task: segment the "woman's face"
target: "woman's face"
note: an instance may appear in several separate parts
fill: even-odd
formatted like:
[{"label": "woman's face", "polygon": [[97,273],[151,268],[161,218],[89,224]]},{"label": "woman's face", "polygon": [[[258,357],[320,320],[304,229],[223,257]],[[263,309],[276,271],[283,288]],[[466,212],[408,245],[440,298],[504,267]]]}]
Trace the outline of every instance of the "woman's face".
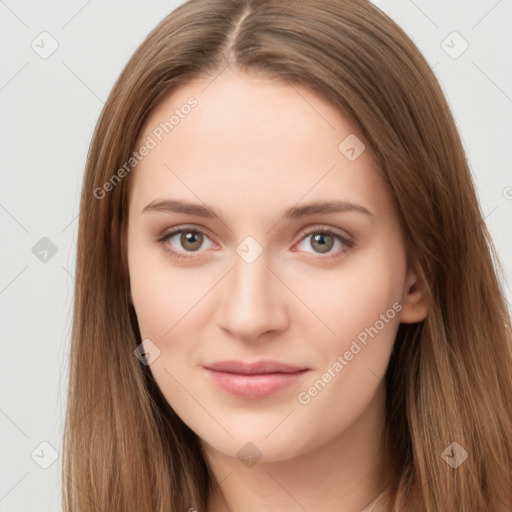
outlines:
[{"label": "woman's face", "polygon": [[[225,455],[282,461],[316,448],[349,431],[365,411],[383,406],[384,376],[400,322],[417,322],[426,315],[414,296],[415,274],[407,272],[404,242],[391,196],[354,124],[307,88],[225,73],[212,80],[197,80],[181,87],[155,109],[145,124],[137,145],[140,161],[130,176],[128,255],[131,295],[153,375],[164,396],[179,416],[208,446]],[[260,376],[236,375],[248,369],[231,368],[223,372],[204,368],[223,361],[253,362],[270,361],[293,366],[291,374],[278,373],[279,368],[259,367]]]}]

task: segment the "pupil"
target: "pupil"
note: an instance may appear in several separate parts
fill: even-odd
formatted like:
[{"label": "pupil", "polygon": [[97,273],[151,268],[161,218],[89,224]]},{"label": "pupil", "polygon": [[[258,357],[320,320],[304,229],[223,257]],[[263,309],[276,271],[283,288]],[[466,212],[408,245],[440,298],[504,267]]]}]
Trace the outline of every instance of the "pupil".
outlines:
[{"label": "pupil", "polygon": [[[182,241],[182,245],[190,250],[195,250],[199,249],[202,243],[201,237],[199,233],[195,232],[187,232],[181,237],[185,239],[183,240]],[[191,244],[192,246],[186,246],[185,243],[187,244]]]},{"label": "pupil", "polygon": [[325,241],[325,238],[328,237],[332,240],[332,236],[327,234],[318,234],[313,237],[314,244],[315,243],[319,243],[319,246],[320,252],[328,252],[332,247],[332,241],[329,243]]}]

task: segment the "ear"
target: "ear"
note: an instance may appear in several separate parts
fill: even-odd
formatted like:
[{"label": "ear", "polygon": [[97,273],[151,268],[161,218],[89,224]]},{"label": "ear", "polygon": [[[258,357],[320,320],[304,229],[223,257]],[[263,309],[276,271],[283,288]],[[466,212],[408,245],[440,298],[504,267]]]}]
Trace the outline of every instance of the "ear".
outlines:
[{"label": "ear", "polygon": [[415,323],[424,320],[427,315],[431,301],[429,289],[424,274],[421,269],[411,266],[408,270],[402,296],[402,309],[400,313],[400,322],[405,323]]}]

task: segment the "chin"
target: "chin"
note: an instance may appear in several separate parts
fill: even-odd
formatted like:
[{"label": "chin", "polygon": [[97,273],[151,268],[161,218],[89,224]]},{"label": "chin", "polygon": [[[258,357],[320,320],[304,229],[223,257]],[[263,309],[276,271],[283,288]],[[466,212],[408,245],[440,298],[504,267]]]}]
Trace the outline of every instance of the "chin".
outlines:
[{"label": "chin", "polygon": [[227,457],[232,457],[237,458],[249,468],[256,461],[260,463],[271,463],[289,460],[299,456],[315,448],[313,441],[303,438],[298,434],[283,430],[282,435],[278,435],[277,430],[269,435],[269,430],[258,432],[254,429],[246,429],[236,430],[228,429],[233,438],[226,439],[227,435],[222,435],[218,437],[207,436],[203,437],[200,436],[201,444],[205,444]]}]

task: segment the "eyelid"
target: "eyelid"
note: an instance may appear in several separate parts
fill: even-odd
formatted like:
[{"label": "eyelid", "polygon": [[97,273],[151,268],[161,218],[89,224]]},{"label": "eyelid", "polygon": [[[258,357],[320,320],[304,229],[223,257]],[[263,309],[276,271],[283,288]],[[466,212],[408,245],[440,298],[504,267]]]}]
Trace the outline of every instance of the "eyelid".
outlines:
[{"label": "eyelid", "polygon": [[203,227],[190,224],[190,225],[184,224],[186,225],[181,225],[177,226],[167,229],[159,236],[158,241],[162,240],[167,239],[171,236],[184,231],[197,232],[207,236],[211,239],[211,238],[207,229]]},{"label": "eyelid", "polygon": [[306,228],[300,232],[301,240],[305,236],[310,235],[314,233],[326,233],[338,236],[348,242],[353,241],[353,237],[347,232],[343,230],[329,226],[320,224],[310,226]]}]

